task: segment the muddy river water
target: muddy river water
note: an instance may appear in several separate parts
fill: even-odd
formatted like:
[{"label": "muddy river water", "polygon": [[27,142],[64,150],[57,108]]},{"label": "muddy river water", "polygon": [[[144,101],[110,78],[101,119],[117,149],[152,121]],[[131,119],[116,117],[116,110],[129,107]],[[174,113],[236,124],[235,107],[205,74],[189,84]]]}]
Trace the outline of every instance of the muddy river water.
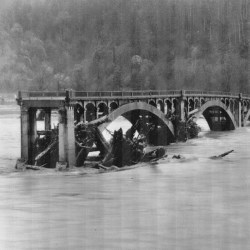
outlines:
[{"label": "muddy river water", "polygon": [[[209,249],[238,249],[249,249],[250,243],[250,126],[233,131],[200,133],[199,138],[183,143],[171,144],[168,148],[168,157],[155,164],[141,164],[132,169],[122,171],[99,174],[84,174],[76,169],[70,172],[38,171],[15,172],[14,167],[16,160],[20,155],[20,134],[19,107],[10,106],[0,106],[0,249],[118,249],[171,249],[188,249],[192,250]],[[233,153],[221,159],[214,160],[209,157],[232,149]],[[183,155],[183,159],[171,159],[174,154]]]}]

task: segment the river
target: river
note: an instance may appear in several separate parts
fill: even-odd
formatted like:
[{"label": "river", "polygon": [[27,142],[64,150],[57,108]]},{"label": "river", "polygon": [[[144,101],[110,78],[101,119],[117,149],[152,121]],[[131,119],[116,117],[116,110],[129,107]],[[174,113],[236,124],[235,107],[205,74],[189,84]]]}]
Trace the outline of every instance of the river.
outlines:
[{"label": "river", "polygon": [[[117,172],[112,172],[101,174],[83,174],[76,170],[70,172],[36,171],[15,172],[14,167],[16,160],[20,155],[20,134],[19,107],[10,105],[6,106],[1,105],[0,111],[0,250],[25,249],[136,249],[176,249],[194,250],[207,249],[238,249],[249,249],[250,241],[250,127],[224,132],[202,132],[198,138],[184,143],[175,143],[168,146],[168,157],[155,164],[139,164],[135,168]],[[232,149],[233,153],[221,159],[214,160],[209,157]],[[174,154],[183,155],[183,159],[171,159]]]}]

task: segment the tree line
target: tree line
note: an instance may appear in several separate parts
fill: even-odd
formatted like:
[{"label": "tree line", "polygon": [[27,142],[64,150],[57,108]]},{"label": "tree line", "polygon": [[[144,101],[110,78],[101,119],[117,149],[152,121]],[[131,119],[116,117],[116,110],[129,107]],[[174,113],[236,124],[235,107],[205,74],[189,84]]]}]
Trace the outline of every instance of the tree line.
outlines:
[{"label": "tree line", "polygon": [[12,0],[5,3],[0,12],[0,85],[1,91],[32,90],[61,90],[67,88],[72,88],[76,90],[116,90],[167,89],[198,89],[215,91],[250,92],[250,85],[248,81],[248,33],[249,25],[248,16],[249,2],[244,0],[95,0]]}]

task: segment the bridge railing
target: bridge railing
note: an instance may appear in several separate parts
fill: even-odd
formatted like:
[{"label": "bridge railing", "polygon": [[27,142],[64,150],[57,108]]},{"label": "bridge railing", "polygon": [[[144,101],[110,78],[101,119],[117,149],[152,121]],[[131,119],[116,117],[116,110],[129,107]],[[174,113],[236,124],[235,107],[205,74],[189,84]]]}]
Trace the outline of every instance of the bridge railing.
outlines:
[{"label": "bridge railing", "polygon": [[248,94],[242,94],[243,99],[244,98],[246,98],[250,99],[250,95]]},{"label": "bridge railing", "polygon": [[73,91],[72,96],[77,98],[84,97],[124,97],[151,96],[158,96],[162,95],[163,96],[167,95],[172,96],[179,96],[181,95],[181,91],[177,90],[142,90],[140,91],[86,91]]},{"label": "bridge railing", "polygon": [[[42,98],[54,98],[58,97],[63,98],[68,97],[73,99],[76,98],[114,98],[147,97],[153,96],[155,97],[160,96],[164,96],[179,97],[183,95],[188,96],[194,96],[225,97],[238,98],[240,94],[218,91],[209,91],[187,90],[152,90],[130,91],[79,91],[68,90],[64,91],[21,91],[17,94],[19,99]],[[250,94],[242,94],[242,97],[245,98],[250,99]]]},{"label": "bridge railing", "polygon": [[23,99],[27,98],[27,99],[31,98],[48,97],[65,97],[65,91],[20,91],[18,95],[18,98],[23,98]]},{"label": "bridge railing", "polygon": [[194,95],[201,96],[215,96],[232,97],[237,97],[240,95],[238,94],[228,92],[216,91],[200,91],[190,90],[186,90],[185,93],[185,95],[189,95],[190,96]]}]

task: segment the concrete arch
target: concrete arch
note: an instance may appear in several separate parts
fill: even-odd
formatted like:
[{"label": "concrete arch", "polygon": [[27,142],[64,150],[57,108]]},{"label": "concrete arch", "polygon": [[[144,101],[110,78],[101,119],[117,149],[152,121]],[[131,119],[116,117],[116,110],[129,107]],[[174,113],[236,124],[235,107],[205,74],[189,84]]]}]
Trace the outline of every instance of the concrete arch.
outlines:
[{"label": "concrete arch", "polygon": [[93,105],[95,108],[96,105],[94,101],[86,101],[88,102],[84,102],[83,107],[84,105],[84,109],[87,109],[87,106]]},{"label": "concrete arch", "polygon": [[198,111],[194,114],[194,121],[195,121],[208,109],[214,107],[218,107],[222,109],[225,113],[229,119],[232,125],[231,128],[234,129],[237,127],[237,124],[233,115],[230,110],[224,103],[219,100],[210,100],[200,107]]},{"label": "concrete arch", "polygon": [[120,116],[125,116],[125,114],[130,112],[134,110],[139,110],[146,111],[154,115],[159,118],[162,123],[165,124],[170,131],[172,136],[174,137],[174,128],[172,122],[165,118],[165,117],[164,113],[163,113],[155,107],[145,102],[136,102],[132,103],[126,104],[118,108],[112,112],[108,115],[108,120],[112,122],[113,121]]},{"label": "concrete arch", "polygon": [[108,106],[108,103],[104,101],[98,101],[97,100],[96,105],[97,108],[102,105]]}]

